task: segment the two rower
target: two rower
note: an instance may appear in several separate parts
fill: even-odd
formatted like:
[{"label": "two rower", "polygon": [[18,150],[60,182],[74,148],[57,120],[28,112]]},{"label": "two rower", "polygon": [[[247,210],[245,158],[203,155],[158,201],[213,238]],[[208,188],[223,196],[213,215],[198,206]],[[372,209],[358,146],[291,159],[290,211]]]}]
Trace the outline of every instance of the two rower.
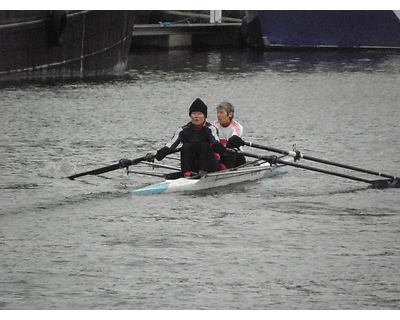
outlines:
[{"label": "two rower", "polygon": [[217,107],[218,120],[212,124],[206,121],[207,117],[207,106],[201,99],[197,98],[191,105],[189,109],[189,115],[191,118],[191,122],[176,130],[171,141],[162,148],[157,151],[156,158],[159,162],[174,150],[182,143],[181,156],[181,169],[185,177],[195,176],[197,175],[204,176],[206,173],[220,171],[221,169],[230,168],[244,163],[245,159],[239,155],[227,153],[225,148],[239,148],[245,144],[240,137],[243,130],[242,126],[233,120],[234,110],[232,105],[228,103],[222,103]]}]

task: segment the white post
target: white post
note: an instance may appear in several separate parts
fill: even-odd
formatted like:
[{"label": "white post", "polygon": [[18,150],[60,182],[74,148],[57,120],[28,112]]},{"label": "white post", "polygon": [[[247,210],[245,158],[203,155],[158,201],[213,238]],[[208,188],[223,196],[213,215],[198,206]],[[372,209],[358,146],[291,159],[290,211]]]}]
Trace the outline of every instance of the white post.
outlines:
[{"label": "white post", "polygon": [[222,21],[222,10],[210,10],[210,23],[221,23]]}]

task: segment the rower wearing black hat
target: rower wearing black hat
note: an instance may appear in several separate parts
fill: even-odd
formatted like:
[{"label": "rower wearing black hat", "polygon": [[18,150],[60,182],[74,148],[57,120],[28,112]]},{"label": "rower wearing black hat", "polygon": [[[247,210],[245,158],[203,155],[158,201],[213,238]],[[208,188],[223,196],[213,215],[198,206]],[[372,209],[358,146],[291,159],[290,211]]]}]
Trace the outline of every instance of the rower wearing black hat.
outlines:
[{"label": "rower wearing black hat", "polygon": [[189,109],[189,116],[191,116],[193,112],[199,112],[203,114],[206,120],[207,116],[207,105],[199,98],[197,98],[191,105]]},{"label": "rower wearing black hat", "polygon": [[216,127],[206,121],[207,115],[207,105],[201,99],[197,98],[191,105],[189,109],[189,115],[192,121],[180,128],[175,132],[171,141],[167,143],[164,147],[157,151],[156,158],[159,161],[178,147],[179,144],[182,143],[181,156],[181,170],[186,177],[199,174],[198,175],[202,176],[209,172],[213,172],[221,170],[221,166],[214,152],[223,153],[225,148],[220,143]]}]

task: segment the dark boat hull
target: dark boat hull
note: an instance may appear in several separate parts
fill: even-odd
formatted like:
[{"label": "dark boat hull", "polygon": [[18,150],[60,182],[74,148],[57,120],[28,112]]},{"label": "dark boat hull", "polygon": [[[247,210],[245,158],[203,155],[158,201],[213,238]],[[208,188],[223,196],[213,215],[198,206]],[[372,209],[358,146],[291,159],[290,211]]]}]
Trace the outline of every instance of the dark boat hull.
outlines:
[{"label": "dark boat hull", "polygon": [[369,10],[361,11],[351,10],[347,11],[343,10],[309,10],[305,11],[299,10],[271,11],[263,10],[249,13],[252,19],[249,23],[250,39],[254,45],[269,48],[344,48],[362,48],[395,49],[400,48],[400,20],[394,11],[386,10]]},{"label": "dark boat hull", "polygon": [[134,13],[129,11],[18,11],[0,11],[0,80],[64,79],[98,77],[103,76],[117,76],[124,73],[128,60],[134,21]]}]

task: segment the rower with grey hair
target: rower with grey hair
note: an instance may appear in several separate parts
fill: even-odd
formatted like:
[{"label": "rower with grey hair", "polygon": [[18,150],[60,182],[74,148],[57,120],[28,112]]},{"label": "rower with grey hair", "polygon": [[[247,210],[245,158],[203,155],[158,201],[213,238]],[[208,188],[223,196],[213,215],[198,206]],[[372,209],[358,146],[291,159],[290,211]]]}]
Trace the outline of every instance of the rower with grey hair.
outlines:
[{"label": "rower with grey hair", "polygon": [[[222,102],[216,108],[217,112],[217,116],[218,120],[212,123],[218,130],[219,139],[221,143],[224,147],[240,149],[245,144],[241,137],[243,133],[243,128],[241,124],[234,120],[233,120],[235,111],[234,107],[231,103],[227,102]],[[226,153],[220,154],[220,162],[228,168],[236,167],[246,163],[246,159],[243,155],[229,152],[230,153]]]}]

